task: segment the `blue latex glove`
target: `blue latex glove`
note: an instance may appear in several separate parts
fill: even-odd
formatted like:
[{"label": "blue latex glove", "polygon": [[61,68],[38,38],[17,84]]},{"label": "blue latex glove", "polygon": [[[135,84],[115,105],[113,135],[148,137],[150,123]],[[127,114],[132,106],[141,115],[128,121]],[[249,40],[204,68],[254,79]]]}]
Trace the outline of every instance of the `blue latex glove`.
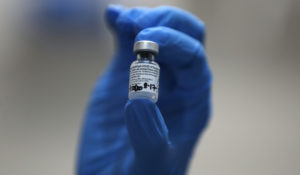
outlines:
[{"label": "blue latex glove", "polygon": [[[107,70],[97,82],[88,106],[82,134],[77,167],[78,174],[84,175],[91,174],[110,175],[114,174],[135,175],[156,175],[165,174],[172,175],[185,173],[194,148],[198,138],[201,134],[208,122],[210,114],[210,93],[212,77],[207,61],[203,45],[204,39],[204,24],[194,16],[180,9],[165,6],[152,9],[142,8],[127,9],[120,6],[109,6],[106,13],[107,20],[116,37],[118,42],[116,54],[112,60]],[[160,53],[156,59],[161,68],[159,96],[157,105],[145,99],[128,100],[129,66],[137,58],[133,53],[133,43],[138,40],[151,40],[157,42],[160,47]]]}]

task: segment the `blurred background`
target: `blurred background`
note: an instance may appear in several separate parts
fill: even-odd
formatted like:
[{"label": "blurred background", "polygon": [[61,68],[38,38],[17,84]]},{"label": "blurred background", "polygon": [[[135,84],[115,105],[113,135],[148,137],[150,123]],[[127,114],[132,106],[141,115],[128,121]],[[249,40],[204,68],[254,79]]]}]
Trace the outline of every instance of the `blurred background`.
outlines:
[{"label": "blurred background", "polygon": [[105,25],[103,14],[104,10],[109,3],[119,3],[129,7],[142,6],[174,5],[189,11],[205,21],[207,28],[207,40],[206,45],[210,64],[214,73],[213,104],[214,102],[213,118],[195,152],[189,171],[189,175],[218,175],[222,174],[239,175],[279,175],[286,174],[293,175],[300,174],[300,24],[300,0],[167,0],[163,2],[156,0],[107,1],[101,0],[1,0],[0,5],[0,174],[47,175],[60,174],[74,174],[78,138],[84,111],[89,94],[95,80],[104,70],[114,50],[113,39]]}]

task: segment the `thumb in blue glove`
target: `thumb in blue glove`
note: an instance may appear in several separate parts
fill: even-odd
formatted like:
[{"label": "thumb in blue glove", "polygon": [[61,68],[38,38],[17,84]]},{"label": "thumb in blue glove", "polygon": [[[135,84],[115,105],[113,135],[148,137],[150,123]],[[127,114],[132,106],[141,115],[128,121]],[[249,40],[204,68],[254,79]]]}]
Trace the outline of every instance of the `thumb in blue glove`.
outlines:
[{"label": "thumb in blue glove", "polygon": [[158,108],[155,104],[148,100],[144,99],[136,99],[127,102],[125,109],[125,120],[129,135],[130,140],[133,147],[135,151],[135,168],[138,174],[146,172],[149,174],[155,174],[164,172],[167,173],[169,158],[170,156],[168,155],[170,147],[169,143],[168,134],[168,130],[163,118]]}]

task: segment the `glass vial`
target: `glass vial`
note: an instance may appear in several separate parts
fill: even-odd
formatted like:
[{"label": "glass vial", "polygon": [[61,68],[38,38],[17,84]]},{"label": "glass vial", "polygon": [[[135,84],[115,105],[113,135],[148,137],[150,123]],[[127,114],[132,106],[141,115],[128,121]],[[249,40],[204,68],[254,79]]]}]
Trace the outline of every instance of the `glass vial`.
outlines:
[{"label": "glass vial", "polygon": [[137,60],[132,63],[130,67],[129,93],[128,97],[131,99],[140,98],[144,98],[156,103],[158,99],[159,80],[160,68],[158,64],[154,60],[159,51],[159,47],[157,43],[150,41],[143,40],[135,42],[134,47],[134,52],[137,56]]}]

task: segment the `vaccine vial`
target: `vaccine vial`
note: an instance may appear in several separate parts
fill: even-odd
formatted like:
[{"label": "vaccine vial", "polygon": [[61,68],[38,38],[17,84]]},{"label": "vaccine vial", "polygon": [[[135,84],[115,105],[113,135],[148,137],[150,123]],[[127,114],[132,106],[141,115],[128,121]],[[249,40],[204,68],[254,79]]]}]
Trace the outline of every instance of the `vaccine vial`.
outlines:
[{"label": "vaccine vial", "polygon": [[131,64],[130,69],[129,92],[129,96],[128,94],[129,99],[144,98],[156,103],[158,99],[159,80],[160,68],[158,64],[154,60],[159,51],[159,47],[157,43],[150,41],[146,40],[143,40],[135,42],[133,51],[137,55],[137,59]]}]

